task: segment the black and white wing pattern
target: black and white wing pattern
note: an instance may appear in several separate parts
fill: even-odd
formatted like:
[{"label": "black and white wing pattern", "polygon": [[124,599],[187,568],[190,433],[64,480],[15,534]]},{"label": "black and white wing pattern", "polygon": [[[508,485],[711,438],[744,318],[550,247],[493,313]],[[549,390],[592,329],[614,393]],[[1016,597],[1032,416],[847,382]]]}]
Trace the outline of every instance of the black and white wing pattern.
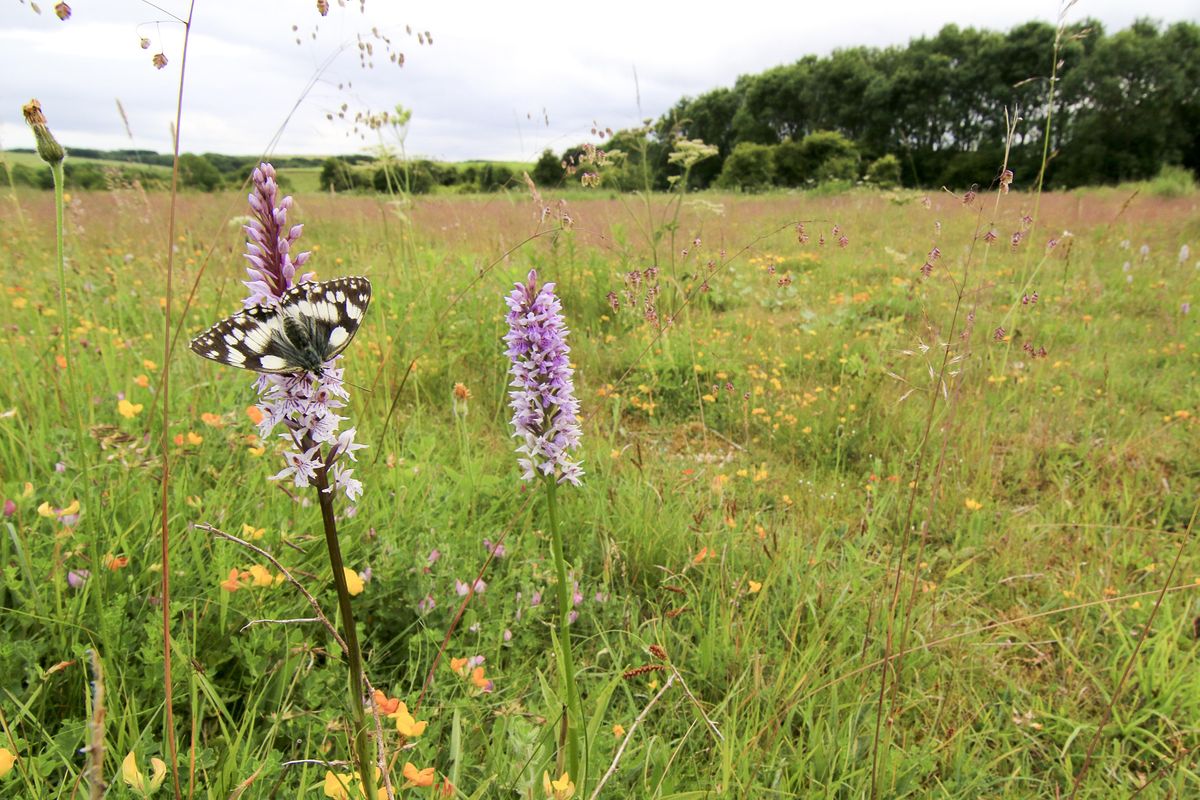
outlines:
[{"label": "black and white wing pattern", "polygon": [[323,364],[343,352],[357,332],[371,299],[371,283],[364,277],[344,277],[321,282],[302,283],[287,291],[277,303],[256,306],[235,314],[219,322],[192,340],[191,349],[200,356],[225,364],[261,373],[290,374],[305,372],[318,373]]}]

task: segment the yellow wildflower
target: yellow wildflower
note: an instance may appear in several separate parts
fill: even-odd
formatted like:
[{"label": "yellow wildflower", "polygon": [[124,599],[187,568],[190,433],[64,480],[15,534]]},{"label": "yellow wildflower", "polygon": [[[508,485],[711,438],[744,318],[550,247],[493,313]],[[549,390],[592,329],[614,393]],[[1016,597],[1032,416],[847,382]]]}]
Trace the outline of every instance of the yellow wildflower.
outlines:
[{"label": "yellow wildflower", "polygon": [[[356,773],[344,773],[339,775],[327,770],[323,786],[324,795],[335,800],[351,800],[349,789],[359,779]],[[355,793],[356,797],[362,798],[362,793],[360,789]]]},{"label": "yellow wildflower", "polygon": [[552,779],[548,772],[543,772],[543,787],[547,797],[550,800],[568,800],[574,795],[575,787],[567,772],[562,773],[561,777],[556,780]]},{"label": "yellow wildflower", "polygon": [[402,773],[406,781],[406,786],[417,787],[427,787],[433,784],[435,776],[435,769],[432,767],[421,769],[416,768],[411,762],[406,762],[403,768]]},{"label": "yellow wildflower", "polygon": [[269,587],[275,584],[274,578],[266,568],[261,565],[255,564],[250,567],[248,572],[254,586],[259,587]]},{"label": "yellow wildflower", "polygon": [[229,592],[235,592],[242,588],[240,581],[239,571],[235,568],[230,570],[228,578],[220,583],[221,588]]},{"label": "yellow wildflower", "polygon": [[160,758],[151,758],[152,775],[148,778],[138,767],[135,755],[132,751],[123,760],[121,770],[123,780],[134,791],[143,797],[147,797],[154,793],[162,784],[166,775],[166,764]]},{"label": "yellow wildflower", "polygon": [[401,701],[394,712],[388,714],[388,717],[394,719],[396,723],[396,728],[399,733],[409,738],[414,738],[424,733],[427,726],[427,721],[417,721],[409,711],[406,704]]},{"label": "yellow wildflower", "polygon": [[17,755],[6,748],[0,748],[0,779],[9,773],[18,759]]},{"label": "yellow wildflower", "polygon": [[126,418],[131,419],[138,415],[143,409],[143,404],[135,404],[125,399],[121,399],[118,404],[118,411],[120,415]]}]

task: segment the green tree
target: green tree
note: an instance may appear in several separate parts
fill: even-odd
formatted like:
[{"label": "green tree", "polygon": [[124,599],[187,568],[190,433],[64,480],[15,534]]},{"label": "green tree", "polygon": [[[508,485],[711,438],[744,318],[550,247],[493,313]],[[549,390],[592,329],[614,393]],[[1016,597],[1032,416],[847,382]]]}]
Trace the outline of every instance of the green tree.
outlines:
[{"label": "green tree", "polygon": [[[905,183],[924,186],[990,184],[998,173],[1009,134],[1007,120],[1014,120],[1008,166],[1032,183],[1037,177],[1049,128],[1048,182],[1065,185],[1148,178],[1168,164],[1181,164],[1200,173],[1200,25],[1185,21],[1166,27],[1143,19],[1111,36],[1093,19],[1060,27],[1037,20],[1000,32],[946,25],[934,36],[912,39],[905,47],[840,49],[826,57],[806,56],[795,62],[738,78],[735,85],[681,100],[655,123],[649,139],[632,138],[645,152],[645,166],[636,147],[627,148],[632,158],[614,174],[619,186],[648,170],[659,190],[679,170],[664,162],[672,140],[698,138],[717,146],[720,158],[698,164],[690,176],[693,186],[706,186],[715,180],[739,143],[776,145],[776,182],[792,185],[856,175],[855,154],[847,152],[809,158],[801,147],[806,137],[822,132],[841,134],[870,163],[892,153],[900,162]],[[1054,73],[1053,104],[1047,103]],[[634,132],[619,131],[616,141]]]},{"label": "green tree", "polygon": [[690,173],[689,180],[692,188],[704,188],[711,185],[718,177],[724,162],[735,146],[733,121],[742,101],[740,93],[734,89],[720,88],[701,95],[693,100],[683,99],[664,117],[664,122],[669,119],[678,137],[691,140],[699,139],[718,148],[718,156],[695,164]]},{"label": "green tree", "polygon": [[799,172],[803,180],[819,183],[835,180],[853,180],[858,177],[860,156],[857,146],[843,134],[835,131],[817,131],[806,136],[799,145],[797,156]]},{"label": "green tree", "polygon": [[489,162],[480,167],[478,180],[480,189],[488,192],[500,190],[507,187],[512,183],[514,176],[513,170],[506,165]]},{"label": "green tree", "polygon": [[744,191],[758,191],[768,188],[773,182],[775,169],[774,164],[774,147],[751,142],[740,142],[726,160],[717,182],[722,188],[737,189]]},{"label": "green tree", "polygon": [[186,188],[209,192],[213,191],[221,186],[223,179],[221,174],[205,156],[188,153],[183,153],[179,159],[179,172],[181,185]]},{"label": "green tree", "polygon": [[362,176],[343,158],[331,157],[324,160],[319,178],[319,185],[322,190],[335,192],[350,191],[357,188],[372,187],[374,175]]},{"label": "green tree", "polygon": [[376,192],[394,194],[402,192],[412,194],[425,194],[430,192],[437,183],[432,162],[423,160],[401,163],[393,163],[379,167],[373,172],[372,185]]},{"label": "green tree", "polygon": [[561,186],[564,181],[564,171],[561,160],[551,149],[547,148],[543,151],[530,173],[532,180],[540,187],[554,187]]},{"label": "green tree", "polygon": [[866,182],[880,188],[892,188],[900,185],[902,168],[899,158],[893,154],[887,154],[875,160],[868,166],[865,176]]}]

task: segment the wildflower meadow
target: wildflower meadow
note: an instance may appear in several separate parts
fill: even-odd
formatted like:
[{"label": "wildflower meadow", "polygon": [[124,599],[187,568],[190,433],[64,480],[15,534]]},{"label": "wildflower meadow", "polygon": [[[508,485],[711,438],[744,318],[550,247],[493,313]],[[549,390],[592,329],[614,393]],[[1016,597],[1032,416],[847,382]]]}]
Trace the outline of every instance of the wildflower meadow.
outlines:
[{"label": "wildflower meadow", "polygon": [[0,798],[355,798],[1182,798],[1200,796],[1200,504],[1200,194],[1192,177],[1059,189],[997,157],[990,183],[930,187],[848,182],[752,192],[689,182],[718,148],[692,136],[668,140],[669,186],[620,187],[630,159],[603,130],[560,167],[566,181],[548,187],[523,168],[497,192],[413,192],[403,157],[385,191],[300,187],[303,170],[257,157],[240,183],[205,192],[116,181],[85,190],[64,181],[72,147],[55,136],[55,109],[45,97],[24,107],[30,145],[53,187],[0,186],[0,358],[7,367],[0,402]]}]

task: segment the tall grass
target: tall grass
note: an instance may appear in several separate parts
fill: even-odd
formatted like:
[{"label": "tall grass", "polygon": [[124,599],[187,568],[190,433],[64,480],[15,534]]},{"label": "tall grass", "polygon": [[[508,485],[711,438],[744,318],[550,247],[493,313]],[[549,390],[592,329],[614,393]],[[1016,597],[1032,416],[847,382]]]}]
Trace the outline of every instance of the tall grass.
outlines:
[{"label": "tall grass", "polygon": [[[575,633],[593,774],[602,775],[632,724],[666,682],[664,672],[621,680],[661,643],[702,707],[672,687],[644,717],[604,791],[639,796],[703,793],[857,796],[869,790],[876,673],[891,549],[924,413],[888,371],[914,385],[930,386],[915,332],[936,347],[929,321],[950,312],[955,293],[919,277],[935,220],[945,241],[970,241],[978,223],[955,198],[856,194],[830,198],[713,196],[722,216],[684,204],[680,224],[714,251],[802,217],[836,220],[852,241],[846,249],[797,242],[790,226],[731,263],[675,322],[676,336],[694,336],[696,352],[651,342],[658,332],[604,300],[635,264],[617,246],[626,212],[617,200],[573,200],[574,231],[533,239],[481,276],[481,269],[537,229],[532,208],[500,199],[431,199],[412,208],[416,270],[433,281],[433,291],[386,267],[383,225],[369,198],[300,197],[321,276],[364,269],[377,287],[375,305],[350,355],[350,380],[368,387],[381,362],[404,346],[420,353],[385,435],[382,422],[399,370],[351,410],[381,454],[369,477],[380,489],[339,525],[347,565],[372,577],[356,604],[372,681],[389,695],[415,701],[461,603],[454,581],[488,583],[463,610],[417,715],[430,726],[400,758],[453,777],[461,796],[506,791],[537,797],[554,751],[538,720],[554,718],[547,604],[530,606],[533,591],[552,592],[545,535],[510,462],[499,292],[531,266],[558,279],[572,323],[575,364],[588,421],[585,488],[562,496],[564,533],[584,570]],[[1047,358],[986,359],[994,342],[979,342],[975,379],[964,382],[921,558],[903,567],[903,586],[919,598],[886,728],[879,783],[891,796],[1037,796],[1070,791],[1092,736],[1105,727],[1078,796],[1110,797],[1114,783],[1152,797],[1196,789],[1187,751],[1195,746],[1194,554],[1185,549],[1151,628],[1146,623],[1191,513],[1197,480],[1189,466],[1195,429],[1194,316],[1180,312],[1195,290],[1194,271],[1176,253],[1197,235],[1190,198],[1137,198],[1118,215],[1127,196],[1084,193],[1042,197],[1042,229],[1074,232],[1069,265],[1061,249],[1047,256],[1041,300],[1008,328],[1047,343]],[[51,200],[21,192],[28,228],[0,221],[0,240],[18,267],[6,296],[16,328],[2,342],[12,370],[0,445],[4,495],[16,504],[3,536],[3,716],[18,766],[4,780],[17,796],[64,796],[84,766],[73,754],[86,742],[87,646],[105,655],[109,780],[131,749],[143,760],[161,751],[161,651],[149,621],[160,563],[145,521],[153,518],[155,460],[134,420],[117,414],[117,393],[146,406],[156,381],[143,388],[163,287],[144,223],[121,217],[105,194],[73,196],[67,215],[88,223],[68,244],[72,349],[90,397],[84,413],[102,499],[72,528],[36,514],[41,501],[62,509],[79,493],[79,476],[53,467],[74,449],[73,432],[49,413],[64,376],[44,353],[57,337]],[[319,787],[327,761],[347,758],[336,705],[342,672],[327,667],[326,637],[314,626],[241,628],[252,619],[305,617],[305,600],[285,587],[224,591],[220,582],[253,558],[191,532],[180,540],[171,570],[182,724],[192,733],[196,793],[206,796],[293,794]],[[170,408],[172,525],[205,519],[235,532],[248,524],[297,576],[322,572],[314,514],[264,482],[273,469],[241,410],[253,400],[240,376],[177,359]],[[188,283],[214,251],[192,318],[215,319],[237,305],[239,232],[220,224],[231,197],[179,195],[178,279]],[[1022,256],[1002,240],[981,271],[975,303],[980,339],[1005,312]],[[67,581],[93,537],[101,553],[130,559],[124,567],[99,568],[76,590]],[[479,655],[497,691],[481,695],[448,661]],[[469,413],[455,417],[449,391],[456,381],[470,386]],[[708,439],[695,427],[695,381],[704,389]],[[1100,723],[1127,666],[1130,670],[1108,726]],[[501,559],[481,545],[508,530]],[[1032,199],[1013,193],[1011,224]],[[702,711],[720,727],[724,742],[708,734]]]}]

